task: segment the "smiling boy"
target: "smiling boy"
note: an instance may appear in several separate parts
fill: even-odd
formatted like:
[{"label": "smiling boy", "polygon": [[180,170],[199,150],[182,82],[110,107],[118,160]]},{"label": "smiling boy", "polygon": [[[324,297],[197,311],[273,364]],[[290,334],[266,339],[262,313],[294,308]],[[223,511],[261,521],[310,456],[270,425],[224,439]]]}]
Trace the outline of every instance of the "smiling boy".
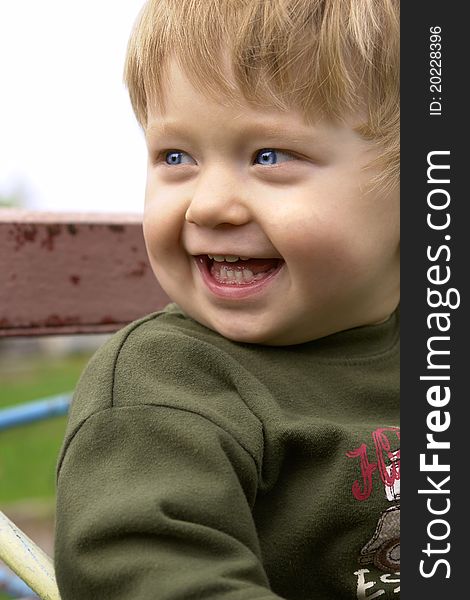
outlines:
[{"label": "smiling boy", "polygon": [[153,272],[174,303],[118,332],[93,358],[77,386],[58,470],[56,568],[62,599],[306,599],[366,598],[366,592],[397,599],[399,562],[399,347],[398,40],[398,1],[384,0],[373,4],[360,0],[204,0],[152,0],[144,6],[129,45],[126,78],[135,112],[145,132],[149,155],[143,233]]}]

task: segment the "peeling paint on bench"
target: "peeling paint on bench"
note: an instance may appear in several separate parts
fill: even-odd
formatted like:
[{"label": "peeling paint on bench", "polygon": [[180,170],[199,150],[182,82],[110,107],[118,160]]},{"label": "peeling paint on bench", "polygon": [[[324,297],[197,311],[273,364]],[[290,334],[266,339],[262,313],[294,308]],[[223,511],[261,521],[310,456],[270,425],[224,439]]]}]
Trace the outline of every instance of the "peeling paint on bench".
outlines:
[{"label": "peeling paint on bench", "polygon": [[141,214],[65,213],[48,213],[3,209],[0,214],[0,336],[111,332],[144,315],[160,309],[170,301],[156,281],[149,264],[142,233]]}]

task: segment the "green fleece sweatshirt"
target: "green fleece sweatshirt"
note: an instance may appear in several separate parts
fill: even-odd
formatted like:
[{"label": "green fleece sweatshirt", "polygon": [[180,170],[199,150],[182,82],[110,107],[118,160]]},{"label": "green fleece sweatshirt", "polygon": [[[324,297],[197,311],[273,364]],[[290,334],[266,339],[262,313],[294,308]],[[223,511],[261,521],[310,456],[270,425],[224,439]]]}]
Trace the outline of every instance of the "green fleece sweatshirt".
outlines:
[{"label": "green fleece sweatshirt", "polygon": [[58,463],[55,567],[62,600],[274,600],[335,600],[361,598],[399,599],[399,311],[381,325],[359,327],[300,345],[273,347],[232,342],[194,321],[174,305],[135,322],[114,335],[94,356],[80,378],[71,408],[66,435]]}]

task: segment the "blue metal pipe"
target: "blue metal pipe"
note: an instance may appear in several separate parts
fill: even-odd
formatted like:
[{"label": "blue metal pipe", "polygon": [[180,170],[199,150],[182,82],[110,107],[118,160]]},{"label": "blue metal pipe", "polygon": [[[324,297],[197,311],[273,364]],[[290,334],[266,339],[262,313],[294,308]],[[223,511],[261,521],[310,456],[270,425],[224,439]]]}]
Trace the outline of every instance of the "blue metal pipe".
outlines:
[{"label": "blue metal pipe", "polygon": [[26,598],[37,599],[38,597],[22,580],[13,573],[10,572],[0,565],[0,589],[13,598]]},{"label": "blue metal pipe", "polygon": [[73,393],[68,393],[42,399],[12,407],[0,410],[0,430],[44,419],[55,416],[61,416],[67,414]]}]

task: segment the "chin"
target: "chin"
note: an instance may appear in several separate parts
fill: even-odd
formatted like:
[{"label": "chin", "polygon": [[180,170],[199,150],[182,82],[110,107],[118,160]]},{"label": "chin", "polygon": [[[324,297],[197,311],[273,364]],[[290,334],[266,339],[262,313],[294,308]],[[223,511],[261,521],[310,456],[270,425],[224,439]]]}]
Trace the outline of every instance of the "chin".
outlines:
[{"label": "chin", "polygon": [[267,343],[266,336],[261,333],[263,332],[254,331],[251,329],[242,329],[235,327],[230,327],[224,326],[220,327],[214,326],[209,326],[215,331],[224,337],[234,342],[256,344],[263,344]]},{"label": "chin", "polygon": [[222,336],[232,341],[242,343],[271,345],[272,336],[272,332],[268,332],[262,327],[243,319],[241,323],[236,318],[231,321],[223,320],[220,322],[213,320],[206,322],[196,318],[199,321]]}]

